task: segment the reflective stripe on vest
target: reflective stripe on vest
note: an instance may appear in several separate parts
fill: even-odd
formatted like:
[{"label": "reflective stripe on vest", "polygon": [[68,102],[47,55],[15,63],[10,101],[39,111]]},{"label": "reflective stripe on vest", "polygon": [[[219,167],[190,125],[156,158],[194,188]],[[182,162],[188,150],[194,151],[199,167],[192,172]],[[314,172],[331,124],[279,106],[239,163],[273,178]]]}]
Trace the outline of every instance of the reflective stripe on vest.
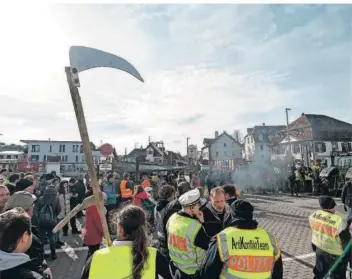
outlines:
[{"label": "reflective stripe on vest", "polygon": [[120,185],[120,189],[122,198],[131,198],[132,196],[132,190],[127,188],[126,186],[128,181],[127,180],[123,180]]},{"label": "reflective stripe on vest", "polygon": [[318,210],[312,214],[309,218],[309,222],[312,230],[312,243],[319,248],[324,251],[330,254],[337,255],[341,255],[343,252],[341,241],[339,235],[344,228],[343,219],[339,216],[329,212],[321,210]]},{"label": "reflective stripe on vest", "polygon": [[141,185],[144,189],[150,186],[151,185],[149,179],[144,180],[141,184]]},{"label": "reflective stripe on vest", "polygon": [[260,228],[250,230],[238,229],[233,227],[229,227],[221,232],[216,236],[220,258],[224,264],[220,277],[222,279],[237,279],[241,278],[246,279],[262,279],[271,278],[272,272],[275,262],[280,256],[280,250],[276,239],[269,234],[264,230]]},{"label": "reflective stripe on vest", "polygon": [[[120,246],[116,247],[110,247],[99,250],[94,253],[91,264],[89,274],[89,279],[117,279],[130,278],[132,275],[132,261],[131,246]],[[146,264],[143,270],[141,279],[154,279],[156,272],[156,258],[157,250],[153,248],[148,248],[149,256]]]},{"label": "reflective stripe on vest", "polygon": [[185,217],[178,214],[174,213],[170,218],[167,224],[168,238],[168,243],[169,255],[175,266],[188,275],[192,275],[196,273],[200,268],[205,258],[206,251],[194,245],[195,239],[199,231],[202,227],[201,223],[197,220],[190,218]]}]

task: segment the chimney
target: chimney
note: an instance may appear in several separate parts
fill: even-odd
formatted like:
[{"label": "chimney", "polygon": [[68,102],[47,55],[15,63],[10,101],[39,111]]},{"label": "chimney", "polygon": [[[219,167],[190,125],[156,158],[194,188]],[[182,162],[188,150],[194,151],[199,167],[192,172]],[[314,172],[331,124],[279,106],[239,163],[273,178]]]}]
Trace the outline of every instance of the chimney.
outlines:
[{"label": "chimney", "polygon": [[215,138],[218,137],[219,133],[218,131],[215,131]]},{"label": "chimney", "polygon": [[265,126],[265,123],[262,123],[262,126]]},{"label": "chimney", "polygon": [[302,112],[301,116],[304,116],[306,114]]}]

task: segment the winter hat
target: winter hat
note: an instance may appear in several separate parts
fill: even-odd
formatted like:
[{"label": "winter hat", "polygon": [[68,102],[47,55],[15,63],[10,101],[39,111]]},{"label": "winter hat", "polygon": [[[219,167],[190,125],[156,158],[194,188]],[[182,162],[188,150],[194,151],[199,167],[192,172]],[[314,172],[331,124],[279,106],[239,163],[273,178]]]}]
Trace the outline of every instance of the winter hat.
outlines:
[{"label": "winter hat", "polygon": [[49,181],[55,179],[56,177],[54,174],[50,173],[48,174],[46,174],[45,179],[47,181]]},{"label": "winter hat", "polygon": [[27,188],[33,185],[33,181],[32,181],[28,179],[22,179],[20,180],[16,183],[15,192],[16,190],[16,192],[25,190]]},{"label": "winter hat", "polygon": [[36,201],[36,196],[28,192],[24,191],[20,191],[15,193],[11,196],[6,204],[5,209],[8,210],[12,209],[16,207],[20,207],[24,209],[26,211],[33,206],[35,201]]},{"label": "winter hat", "polygon": [[336,207],[336,203],[334,199],[328,196],[320,196],[319,199],[319,203],[322,209],[326,209],[327,210],[332,209]]},{"label": "winter hat", "polygon": [[249,202],[242,200],[237,200],[231,204],[231,208],[232,208],[235,214],[235,217],[250,220],[254,219],[253,218],[253,211],[254,211],[253,207]]}]

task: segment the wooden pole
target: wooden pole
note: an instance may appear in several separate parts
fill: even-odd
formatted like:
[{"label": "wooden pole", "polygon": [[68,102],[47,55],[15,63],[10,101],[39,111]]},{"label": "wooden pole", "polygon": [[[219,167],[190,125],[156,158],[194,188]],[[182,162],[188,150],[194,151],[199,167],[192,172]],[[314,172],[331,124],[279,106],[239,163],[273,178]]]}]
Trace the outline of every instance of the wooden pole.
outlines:
[{"label": "wooden pole", "polygon": [[71,71],[71,67],[65,67],[65,70],[72,100],[73,105],[82,141],[88,167],[91,178],[91,185],[93,192],[97,208],[101,219],[104,237],[106,241],[108,246],[111,246],[111,241],[106,218],[105,216],[103,199],[101,194],[101,190],[98,184],[96,171],[94,165],[92,151],[87,128],[84,114],[82,102],[79,93],[78,88],[74,84],[72,80]]}]

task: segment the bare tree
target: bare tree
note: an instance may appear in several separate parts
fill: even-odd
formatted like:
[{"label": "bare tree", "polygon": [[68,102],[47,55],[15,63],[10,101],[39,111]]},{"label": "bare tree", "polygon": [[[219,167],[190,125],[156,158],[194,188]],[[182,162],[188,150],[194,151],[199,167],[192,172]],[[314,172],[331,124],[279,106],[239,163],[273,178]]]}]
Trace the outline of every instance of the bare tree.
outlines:
[{"label": "bare tree", "polygon": [[236,130],[238,129],[234,130],[233,134],[232,135],[235,140],[242,144],[244,141],[244,137],[242,133],[241,134],[240,130]]}]

